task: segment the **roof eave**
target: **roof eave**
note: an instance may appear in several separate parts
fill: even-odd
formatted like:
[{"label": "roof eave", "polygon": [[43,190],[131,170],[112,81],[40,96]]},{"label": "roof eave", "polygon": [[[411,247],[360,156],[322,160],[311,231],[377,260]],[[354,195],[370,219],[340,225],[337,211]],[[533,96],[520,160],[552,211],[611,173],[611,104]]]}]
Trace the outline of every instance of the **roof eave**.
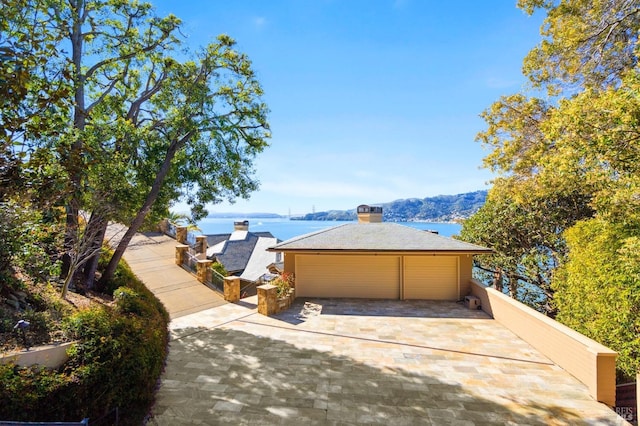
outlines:
[{"label": "roof eave", "polygon": [[483,249],[473,250],[447,249],[351,249],[329,248],[282,248],[272,247],[265,250],[272,252],[357,252],[380,253],[396,253],[400,252],[419,253],[448,253],[471,254],[493,254],[496,252],[491,249],[481,250]]}]

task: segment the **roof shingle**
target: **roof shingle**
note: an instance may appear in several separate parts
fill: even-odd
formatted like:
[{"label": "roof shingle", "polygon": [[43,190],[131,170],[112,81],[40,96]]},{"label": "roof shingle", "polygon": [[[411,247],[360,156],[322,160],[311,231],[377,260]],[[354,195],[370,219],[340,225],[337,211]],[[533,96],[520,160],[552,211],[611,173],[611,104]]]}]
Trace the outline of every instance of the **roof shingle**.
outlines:
[{"label": "roof shingle", "polygon": [[492,249],[438,235],[431,232],[393,223],[386,223],[350,223],[292,238],[269,248],[269,251],[308,250],[373,251],[436,251],[482,253],[491,253]]}]

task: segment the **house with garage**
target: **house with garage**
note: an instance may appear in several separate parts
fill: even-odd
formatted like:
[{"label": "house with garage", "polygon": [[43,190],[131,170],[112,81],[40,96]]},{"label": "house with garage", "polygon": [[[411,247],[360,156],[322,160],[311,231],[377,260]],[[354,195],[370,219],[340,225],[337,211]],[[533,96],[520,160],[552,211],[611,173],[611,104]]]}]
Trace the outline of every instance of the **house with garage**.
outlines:
[{"label": "house with garage", "polygon": [[240,277],[243,287],[260,282],[262,276],[269,273],[269,265],[280,262],[280,253],[268,252],[268,248],[280,241],[269,232],[249,232],[249,220],[234,222],[234,228],[232,233],[223,234],[207,235],[207,241],[206,258],[221,263],[230,275],[234,275]]},{"label": "house with garage", "polygon": [[357,208],[358,222],[346,224],[293,238],[269,247],[269,252],[280,252],[284,254],[284,272],[294,273],[297,297],[365,298],[396,299],[460,300],[471,293],[473,255],[492,253],[491,249],[442,236],[435,233],[393,223],[382,222],[382,207],[361,205]]}]

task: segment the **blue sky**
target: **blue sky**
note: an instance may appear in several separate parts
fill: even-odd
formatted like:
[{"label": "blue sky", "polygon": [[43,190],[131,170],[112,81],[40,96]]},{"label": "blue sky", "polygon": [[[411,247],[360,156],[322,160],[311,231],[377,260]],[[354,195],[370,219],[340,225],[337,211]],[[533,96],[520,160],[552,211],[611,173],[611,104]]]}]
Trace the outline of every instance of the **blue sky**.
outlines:
[{"label": "blue sky", "polygon": [[200,1],[152,0],[161,16],[172,12],[184,21],[184,32],[193,48],[203,46],[223,32],[237,40],[237,49],[249,55],[265,92],[264,98],[271,111],[269,119],[273,136],[269,147],[255,161],[256,175],[262,187],[248,199],[209,207],[209,212],[270,212],[282,214],[355,208],[359,204],[374,204],[399,199],[461,193],[487,188],[492,175],[480,165],[487,152],[473,139],[485,127],[478,115],[502,95],[523,91],[527,83],[521,72],[522,59],[539,41],[540,16],[530,17],[515,7],[515,0],[460,1],[410,0],[276,0]]}]

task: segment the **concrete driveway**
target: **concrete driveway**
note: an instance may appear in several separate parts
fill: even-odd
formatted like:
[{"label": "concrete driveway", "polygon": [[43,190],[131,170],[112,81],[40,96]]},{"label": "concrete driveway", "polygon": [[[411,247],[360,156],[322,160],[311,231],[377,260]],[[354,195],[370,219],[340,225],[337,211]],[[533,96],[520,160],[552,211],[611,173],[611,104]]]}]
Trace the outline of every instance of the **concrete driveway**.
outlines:
[{"label": "concrete driveway", "polygon": [[154,425],[215,424],[243,425],[366,424],[402,425],[430,424],[441,425],[568,424],[627,424],[610,409],[590,397],[585,386],[481,311],[469,311],[459,304],[448,302],[313,299],[297,301],[289,311],[274,317],[266,317],[256,313],[254,299],[244,300],[238,304],[226,304],[173,320],[170,353],[150,422]]}]

